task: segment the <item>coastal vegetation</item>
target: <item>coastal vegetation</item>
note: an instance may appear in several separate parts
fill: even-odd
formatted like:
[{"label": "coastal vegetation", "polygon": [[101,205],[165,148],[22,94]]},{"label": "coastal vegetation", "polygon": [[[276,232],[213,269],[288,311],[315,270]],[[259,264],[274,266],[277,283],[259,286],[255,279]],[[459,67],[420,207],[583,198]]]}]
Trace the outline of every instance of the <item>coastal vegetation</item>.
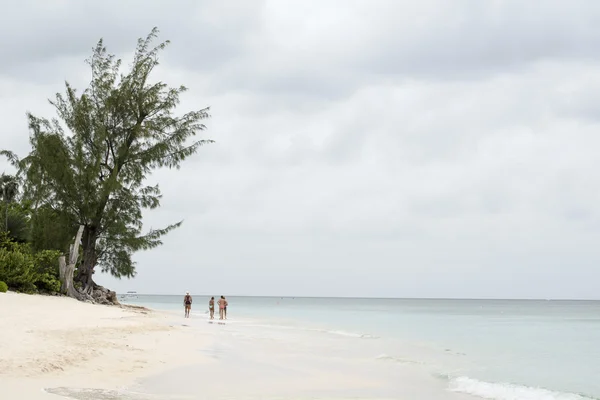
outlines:
[{"label": "coastal vegetation", "polygon": [[143,230],[143,210],[159,208],[162,195],[158,184],[148,183],[148,177],[158,168],[178,168],[203,145],[213,141],[196,138],[206,128],[202,121],[209,117],[208,107],[180,114],[175,113],[185,86],[171,87],[162,82],[151,82],[151,74],[159,64],[158,55],[168,45],[168,41],[153,45],[159,31],[155,27],[146,38],[138,40],[131,65],[124,73],[122,61],[108,52],[102,40],[98,42],[87,62],[91,70],[91,80],[88,87],[80,93],[67,82],[64,94],[58,93],[50,102],[56,110],[56,118],[49,119],[27,114],[30,132],[31,151],[22,157],[9,150],[1,150],[16,170],[15,175],[2,175],[0,190],[3,214],[0,238],[0,279],[12,289],[27,292],[62,292],[78,299],[104,303],[117,302],[115,294],[96,284],[92,276],[99,270],[119,278],[133,278],[136,274],[136,266],[131,256],[138,251],[152,249],[162,244],[162,237],[180,226],[182,221],[157,229]]}]

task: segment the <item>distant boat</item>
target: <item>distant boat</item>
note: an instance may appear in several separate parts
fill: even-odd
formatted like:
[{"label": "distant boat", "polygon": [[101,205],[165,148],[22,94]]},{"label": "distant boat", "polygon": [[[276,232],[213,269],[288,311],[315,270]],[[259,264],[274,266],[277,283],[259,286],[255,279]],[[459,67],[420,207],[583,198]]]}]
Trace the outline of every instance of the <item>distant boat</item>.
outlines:
[{"label": "distant boat", "polygon": [[136,291],[129,291],[125,294],[122,294],[121,297],[122,300],[133,299],[134,299],[138,298],[137,293]]}]

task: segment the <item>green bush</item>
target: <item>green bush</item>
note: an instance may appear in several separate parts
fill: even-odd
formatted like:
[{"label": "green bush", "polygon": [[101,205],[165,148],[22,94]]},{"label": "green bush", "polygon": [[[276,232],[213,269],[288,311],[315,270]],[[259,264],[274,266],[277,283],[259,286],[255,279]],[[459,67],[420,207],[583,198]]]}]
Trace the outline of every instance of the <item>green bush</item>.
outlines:
[{"label": "green bush", "polygon": [[8,290],[8,286],[5,282],[1,281],[0,282],[0,293],[6,293]]},{"label": "green bush", "polygon": [[30,289],[36,278],[35,270],[32,255],[20,251],[19,246],[14,246],[14,249],[0,248],[0,277],[8,286],[17,290],[25,290],[25,288]]},{"label": "green bush", "polygon": [[39,291],[55,293],[60,291],[60,285],[58,267],[58,258],[61,252],[50,250],[45,250],[35,253],[28,244],[17,243],[12,240],[8,239],[5,233],[0,233],[0,279],[6,283],[8,287],[17,291],[28,293],[35,293]]},{"label": "green bush", "polygon": [[34,263],[36,266],[36,279],[34,283],[37,289],[43,292],[56,293],[60,292],[61,284],[59,278],[58,259],[61,254],[59,251],[51,250],[44,250],[34,254]]},{"label": "green bush", "polygon": [[34,284],[35,288],[41,292],[50,293],[59,293],[61,288],[61,284],[59,278],[53,274],[45,273],[40,275],[39,274]]}]

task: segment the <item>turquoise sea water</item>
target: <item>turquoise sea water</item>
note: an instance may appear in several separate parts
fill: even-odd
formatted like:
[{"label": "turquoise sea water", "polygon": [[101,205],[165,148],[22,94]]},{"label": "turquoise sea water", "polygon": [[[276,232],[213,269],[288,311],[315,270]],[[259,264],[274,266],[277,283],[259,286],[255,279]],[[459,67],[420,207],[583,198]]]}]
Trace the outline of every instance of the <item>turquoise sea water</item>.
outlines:
[{"label": "turquoise sea water", "polygon": [[[358,345],[342,349],[336,355],[348,351],[378,360],[392,367],[396,364],[413,365],[417,368],[427,368],[431,375],[446,382],[447,390],[474,395],[482,398],[505,400],[580,400],[600,398],[600,301],[453,300],[421,299],[366,299],[229,297],[228,318],[246,329],[263,329],[261,335],[272,335],[274,339],[280,332],[291,333],[301,342],[305,332],[322,332],[334,336],[356,339]],[[140,296],[127,302],[159,309],[183,312],[182,296]],[[209,297],[195,295],[192,313],[198,318],[205,317]]]}]

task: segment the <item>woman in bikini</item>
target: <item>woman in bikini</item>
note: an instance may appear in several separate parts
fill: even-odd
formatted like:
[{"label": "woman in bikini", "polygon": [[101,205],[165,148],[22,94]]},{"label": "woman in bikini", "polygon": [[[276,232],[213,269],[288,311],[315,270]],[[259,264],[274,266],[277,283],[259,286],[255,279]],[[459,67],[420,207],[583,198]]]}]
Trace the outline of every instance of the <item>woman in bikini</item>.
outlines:
[{"label": "woman in bikini", "polygon": [[189,318],[192,302],[192,297],[189,292],[186,292],[186,294],[184,298],[185,318]]},{"label": "woman in bikini", "polygon": [[213,320],[214,318],[214,306],[215,304],[214,297],[211,297],[210,301],[209,302],[210,319]]},{"label": "woman in bikini", "polygon": [[219,319],[222,320],[224,319],[225,311],[225,309],[227,305],[227,303],[223,295],[221,298],[218,302],[219,307],[220,317]]}]

